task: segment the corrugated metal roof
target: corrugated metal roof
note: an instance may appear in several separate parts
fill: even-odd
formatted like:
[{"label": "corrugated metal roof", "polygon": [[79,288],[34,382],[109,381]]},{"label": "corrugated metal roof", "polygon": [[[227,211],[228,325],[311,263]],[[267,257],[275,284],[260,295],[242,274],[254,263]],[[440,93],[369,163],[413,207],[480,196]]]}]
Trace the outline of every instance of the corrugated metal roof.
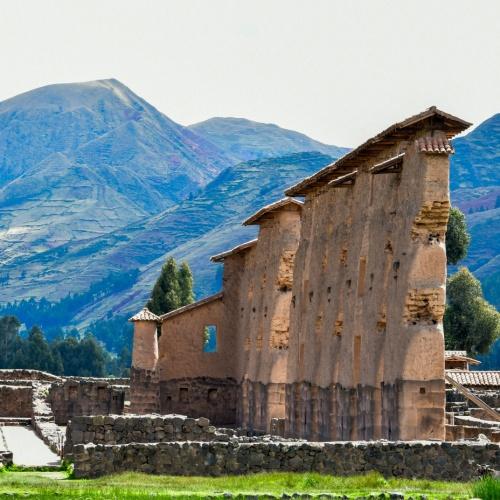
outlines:
[{"label": "corrugated metal roof", "polygon": [[415,141],[418,152],[424,153],[441,154],[453,154],[454,150],[446,137],[436,137],[426,136],[420,138]]},{"label": "corrugated metal roof", "polygon": [[160,317],[159,317],[147,309],[147,307],[144,307],[141,311],[129,319],[130,322],[143,321],[152,321],[156,322],[160,321]]},{"label": "corrugated metal roof", "polygon": [[464,386],[483,386],[500,387],[500,371],[476,371],[454,370],[446,370],[446,374],[452,378],[457,382]]}]

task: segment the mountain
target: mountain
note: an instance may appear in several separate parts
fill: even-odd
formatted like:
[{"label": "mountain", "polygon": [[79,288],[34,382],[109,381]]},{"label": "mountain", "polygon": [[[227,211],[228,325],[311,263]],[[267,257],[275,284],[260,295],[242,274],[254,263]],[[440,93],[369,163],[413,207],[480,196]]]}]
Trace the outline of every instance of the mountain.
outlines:
[{"label": "mountain", "polygon": [[[145,303],[165,257],[171,252],[177,259],[188,260],[194,271],[197,297],[213,292],[217,288],[216,275],[218,266],[210,263],[209,257],[255,236],[255,228],[241,227],[242,220],[264,205],[282,197],[284,188],[309,175],[331,162],[332,158],[320,153],[308,152],[277,158],[256,160],[235,165],[225,170],[194,197],[183,201],[177,206],[100,237],[84,241],[70,242],[31,257],[19,258],[15,266],[3,266],[3,285],[0,291],[0,303],[6,303],[12,297],[44,297],[56,302],[67,294],[69,283],[73,293],[86,291],[91,283],[102,282],[104,290],[97,301],[91,300],[74,312],[75,323],[84,324],[109,313],[116,314],[130,313]],[[138,270],[136,283],[118,290],[107,286],[109,273],[126,274],[132,270]],[[18,275],[20,267],[24,274]]]},{"label": "mountain", "polygon": [[57,247],[69,241],[85,239],[101,235],[172,206],[213,179],[232,162],[221,150],[191,130],[172,121],[119,82],[112,79],[81,83],[52,85],[33,90],[0,103],[0,252],[2,263]]},{"label": "mountain", "polygon": [[255,159],[277,157],[296,152],[315,151],[337,158],[346,153],[349,149],[336,146],[327,145],[312,139],[305,135],[295,131],[284,129],[276,125],[256,122],[241,118],[225,117],[215,117],[188,127],[189,128],[223,150],[227,156],[231,157],[235,163],[247,161]]},{"label": "mountain", "polygon": [[465,213],[469,230],[472,238],[468,256],[460,265],[468,266],[481,281],[486,298],[500,309],[500,114],[496,114],[478,126],[468,134],[454,140],[455,155],[453,155],[450,182],[452,203],[456,205]]},{"label": "mountain", "polygon": [[[187,127],[175,123],[115,79],[92,82],[49,86],[17,96],[0,104],[0,304],[33,297],[56,303],[62,312],[60,318],[81,326],[96,319],[133,312],[144,303],[167,255],[189,262],[194,272],[197,298],[217,290],[220,280],[220,266],[209,263],[209,257],[255,236],[255,228],[241,227],[241,221],[262,206],[283,196],[283,189],[304,177],[310,175],[348,150],[323,144],[301,134],[272,125],[236,118],[215,118]],[[468,258],[465,262],[482,281],[487,299],[500,306],[500,115],[495,115],[465,136],[455,139],[451,173],[452,202],[464,210],[473,239]]]}]

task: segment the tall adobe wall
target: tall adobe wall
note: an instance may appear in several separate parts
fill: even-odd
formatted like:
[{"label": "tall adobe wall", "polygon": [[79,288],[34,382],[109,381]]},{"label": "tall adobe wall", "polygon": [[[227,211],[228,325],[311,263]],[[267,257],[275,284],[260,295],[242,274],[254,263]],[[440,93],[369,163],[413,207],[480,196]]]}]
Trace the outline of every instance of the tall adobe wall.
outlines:
[{"label": "tall adobe wall", "polygon": [[238,329],[239,333],[239,345],[238,378],[241,382],[240,407],[239,422],[244,428],[270,432],[271,418],[285,418],[285,385],[287,373],[290,311],[292,292],[294,261],[300,238],[300,213],[303,205],[294,202],[287,203],[261,217],[249,219],[246,224],[260,224],[259,235],[255,251],[247,255],[246,270],[240,284]]},{"label": "tall adobe wall", "polygon": [[[290,345],[286,395],[288,435],[322,440],[377,439],[444,439],[444,406],[445,400],[443,318],[445,303],[446,264],[445,235],[449,211],[449,153],[451,149],[443,132],[435,129],[435,122],[430,120],[373,151],[356,157],[357,174],[328,183],[310,183],[302,216],[302,235],[295,263],[290,329]],[[433,148],[430,154],[422,144],[422,138],[445,146]],[[389,160],[386,171],[376,166]]]}]

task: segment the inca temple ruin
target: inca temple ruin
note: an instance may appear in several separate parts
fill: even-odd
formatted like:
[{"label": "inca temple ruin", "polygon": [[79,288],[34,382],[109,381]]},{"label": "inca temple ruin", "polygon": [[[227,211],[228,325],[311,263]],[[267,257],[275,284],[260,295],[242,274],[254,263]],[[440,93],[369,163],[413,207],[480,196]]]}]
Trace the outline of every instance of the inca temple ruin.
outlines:
[{"label": "inca temple ruin", "polygon": [[[207,417],[215,423],[310,440],[408,440],[445,438],[445,365],[443,327],[446,277],[445,236],[450,206],[449,185],[449,155],[454,152],[449,139],[469,128],[469,123],[434,107],[393,125],[325,168],[286,190],[286,197],[259,210],[242,224],[259,226],[258,238],[211,258],[224,266],[222,292],[158,317],[144,309],[132,318],[135,327],[131,389],[131,411],[135,413],[177,413],[195,417]],[[206,331],[216,339],[216,348],[206,353]]]},{"label": "inca temple ruin", "polygon": [[469,367],[480,363],[462,351],[444,351],[443,316],[445,305],[446,265],[445,236],[449,212],[449,155],[454,152],[449,140],[471,124],[434,108],[394,125],[310,177],[285,191],[286,197],[262,208],[244,221],[244,225],[258,225],[258,237],[211,258],[224,268],[221,292],[158,317],[145,308],[131,318],[135,326],[131,379],[109,378],[60,377],[32,370],[0,370],[0,465],[13,463],[23,450],[15,447],[17,425],[35,433],[57,457],[74,462],[74,477],[92,477],[125,471],[189,475],[240,474],[265,471],[309,471],[339,475],[363,474],[374,469],[384,475],[445,480],[470,480],[486,470],[498,471],[500,460],[500,371],[472,371]]}]

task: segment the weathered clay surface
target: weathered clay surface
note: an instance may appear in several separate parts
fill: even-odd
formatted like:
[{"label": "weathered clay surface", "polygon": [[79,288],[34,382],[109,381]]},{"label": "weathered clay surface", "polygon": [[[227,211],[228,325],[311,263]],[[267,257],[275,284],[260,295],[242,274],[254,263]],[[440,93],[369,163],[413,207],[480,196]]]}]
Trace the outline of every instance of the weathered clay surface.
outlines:
[{"label": "weathered clay surface", "polygon": [[[250,430],[267,431],[279,422],[287,436],[316,440],[399,439],[445,439],[445,405],[443,316],[445,304],[446,259],[445,236],[449,212],[449,156],[453,150],[448,140],[471,124],[432,108],[393,126],[334,163],[289,189],[287,195],[306,197],[303,205],[289,198],[263,208],[244,223],[260,225],[258,240],[215,257],[214,261],[224,261],[223,293],[192,306],[164,316],[159,346],[153,332],[157,325],[136,324],[133,367],[151,370],[157,375],[160,411],[178,411],[194,416],[209,415],[226,423],[234,416],[235,423]],[[203,350],[203,331],[209,324],[217,327],[217,352],[207,353]],[[229,401],[227,413],[219,414],[218,405],[209,406],[215,393],[219,401]],[[143,390],[133,384],[132,399]],[[236,411],[232,411],[237,388]],[[200,381],[211,379],[212,387]]]}]

